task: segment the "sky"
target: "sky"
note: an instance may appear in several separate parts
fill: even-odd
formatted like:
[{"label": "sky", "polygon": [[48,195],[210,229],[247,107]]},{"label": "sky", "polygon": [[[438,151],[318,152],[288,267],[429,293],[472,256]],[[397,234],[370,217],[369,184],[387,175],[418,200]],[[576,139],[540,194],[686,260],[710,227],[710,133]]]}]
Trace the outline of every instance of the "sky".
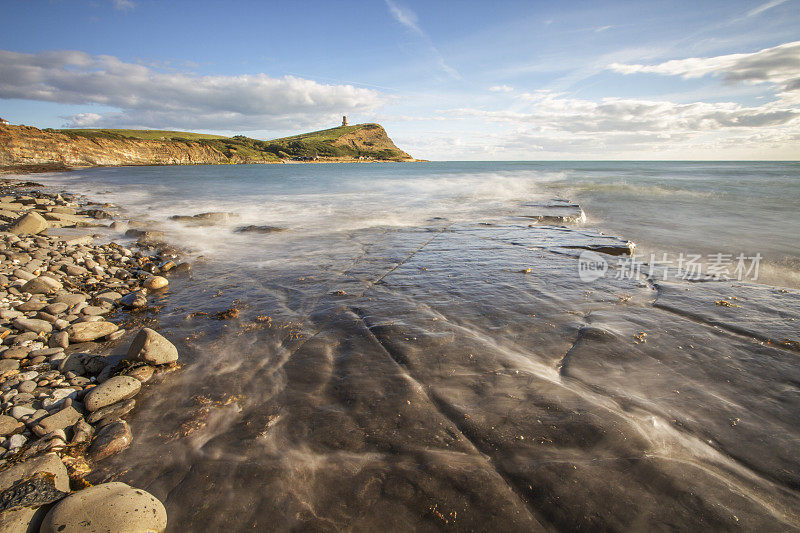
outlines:
[{"label": "sky", "polygon": [[268,139],[336,126],[346,114],[351,123],[381,123],[398,146],[418,158],[437,160],[800,160],[800,0],[736,1],[574,1],[306,0],[302,2],[170,0],[0,0],[0,116],[15,124],[57,128],[67,127],[148,128],[196,131]]}]

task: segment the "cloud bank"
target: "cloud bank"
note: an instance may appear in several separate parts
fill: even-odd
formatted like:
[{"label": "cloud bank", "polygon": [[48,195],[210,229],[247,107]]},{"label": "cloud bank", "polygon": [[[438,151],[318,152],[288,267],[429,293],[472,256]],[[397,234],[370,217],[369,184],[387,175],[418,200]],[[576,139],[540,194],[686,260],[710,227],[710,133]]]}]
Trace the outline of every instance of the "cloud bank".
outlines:
[{"label": "cloud bank", "polygon": [[543,153],[603,158],[605,154],[629,153],[641,158],[657,158],[659,153],[680,152],[699,155],[702,150],[712,151],[735,148],[737,144],[753,148],[794,146],[800,139],[800,109],[773,102],[760,106],[745,106],[731,102],[698,102],[682,104],[667,101],[611,98],[592,101],[546,91],[519,94],[518,100],[525,103],[526,110],[493,110],[470,108],[441,109],[439,113],[450,118],[499,124],[506,133],[494,138],[493,153],[510,158],[524,158],[526,153]]},{"label": "cloud bank", "polygon": [[[657,159],[661,158],[758,158],[767,155],[778,158],[794,158],[799,156],[800,136],[800,40],[750,53],[741,53],[702,58],[677,59],[651,65],[612,63],[607,69],[626,75],[643,73],[693,78],[717,76],[730,83],[767,84],[775,89],[775,98],[760,105],[745,105],[734,102],[702,102],[680,103],[655,99],[619,98],[584,99],[547,90],[514,93],[514,104],[506,109],[463,107],[438,110],[438,116],[479,125],[463,128],[457,135],[441,136],[441,146],[463,147],[462,157],[475,158],[469,151],[481,151],[486,158],[507,159],[536,157]],[[434,143],[416,146],[411,141],[409,148],[431,159],[440,155],[429,153]],[[472,139],[464,132],[470,129],[496,133]],[[489,88],[495,92],[503,92],[503,85]]]},{"label": "cloud bank", "polygon": [[692,58],[673,60],[653,65],[612,63],[608,69],[624,74],[649,73],[687,78],[697,78],[708,75],[721,75],[725,81],[733,83],[739,82],[750,83],[767,83],[774,84],[780,92],[782,98],[800,102],[796,94],[790,94],[800,89],[800,40],[750,53],[731,54],[704,58]]},{"label": "cloud bank", "polygon": [[299,128],[329,122],[345,114],[371,113],[384,102],[378,91],[346,85],[330,85],[292,76],[276,78],[264,74],[233,76],[201,76],[189,73],[163,72],[147,66],[125,62],[113,56],[101,55],[94,56],[78,51],[57,51],[28,54],[0,50],[0,99],[20,99],[73,104],[99,104],[120,110],[106,114],[86,113],[68,118],[68,126],[95,127],[151,127],[156,128],[234,130],[242,131]]}]

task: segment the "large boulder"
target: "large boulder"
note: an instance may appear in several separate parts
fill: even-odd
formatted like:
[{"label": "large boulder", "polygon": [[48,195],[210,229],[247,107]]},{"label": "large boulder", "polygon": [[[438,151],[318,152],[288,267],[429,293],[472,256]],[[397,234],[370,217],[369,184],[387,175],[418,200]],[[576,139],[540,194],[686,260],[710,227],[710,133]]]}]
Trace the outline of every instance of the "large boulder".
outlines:
[{"label": "large boulder", "polygon": [[42,216],[35,212],[30,212],[20,217],[9,226],[8,231],[16,235],[29,234],[37,234],[48,228],[48,223]]},{"label": "large boulder", "polygon": [[168,340],[157,332],[149,328],[143,328],[138,333],[130,346],[126,356],[127,360],[143,361],[149,364],[158,365],[168,364],[176,362],[178,358],[178,352],[176,347]]},{"label": "large boulder", "polygon": [[161,532],[165,530],[167,523],[167,515],[163,504],[156,498],[147,492],[120,482],[111,482],[87,488],[72,494],[61,501],[46,515],[40,531],[44,533],[69,533],[95,531],[138,532],[150,531]]}]

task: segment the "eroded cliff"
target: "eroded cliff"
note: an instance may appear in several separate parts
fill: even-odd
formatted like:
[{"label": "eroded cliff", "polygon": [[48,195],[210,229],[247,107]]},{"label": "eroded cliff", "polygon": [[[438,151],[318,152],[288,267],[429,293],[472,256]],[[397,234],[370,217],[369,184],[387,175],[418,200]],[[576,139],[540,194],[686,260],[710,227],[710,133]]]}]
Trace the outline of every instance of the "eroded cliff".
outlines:
[{"label": "eroded cliff", "polygon": [[379,161],[415,161],[412,157],[397,148],[380,125],[365,124],[315,132],[271,141],[251,139],[243,136],[203,138],[180,137],[181,132],[163,132],[169,134],[157,139],[152,130],[43,130],[27,126],[0,125],[0,166],[15,167],[26,165],[57,164],[72,166],[161,165],[266,163],[278,163],[289,160],[344,161],[374,160]]}]

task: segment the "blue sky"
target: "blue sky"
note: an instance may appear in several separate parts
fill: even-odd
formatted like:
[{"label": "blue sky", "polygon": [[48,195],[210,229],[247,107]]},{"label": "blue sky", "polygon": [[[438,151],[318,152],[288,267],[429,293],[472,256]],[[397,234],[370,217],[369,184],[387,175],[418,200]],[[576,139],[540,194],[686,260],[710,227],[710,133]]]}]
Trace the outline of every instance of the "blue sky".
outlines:
[{"label": "blue sky", "polygon": [[193,130],[269,138],[336,125],[344,113],[354,122],[381,122],[400,147],[420,158],[489,160],[548,159],[800,159],[800,0],[679,2],[458,2],[401,0],[293,2],[159,2],[146,0],[38,1],[0,1],[0,115],[9,121],[42,127],[137,127]]}]

